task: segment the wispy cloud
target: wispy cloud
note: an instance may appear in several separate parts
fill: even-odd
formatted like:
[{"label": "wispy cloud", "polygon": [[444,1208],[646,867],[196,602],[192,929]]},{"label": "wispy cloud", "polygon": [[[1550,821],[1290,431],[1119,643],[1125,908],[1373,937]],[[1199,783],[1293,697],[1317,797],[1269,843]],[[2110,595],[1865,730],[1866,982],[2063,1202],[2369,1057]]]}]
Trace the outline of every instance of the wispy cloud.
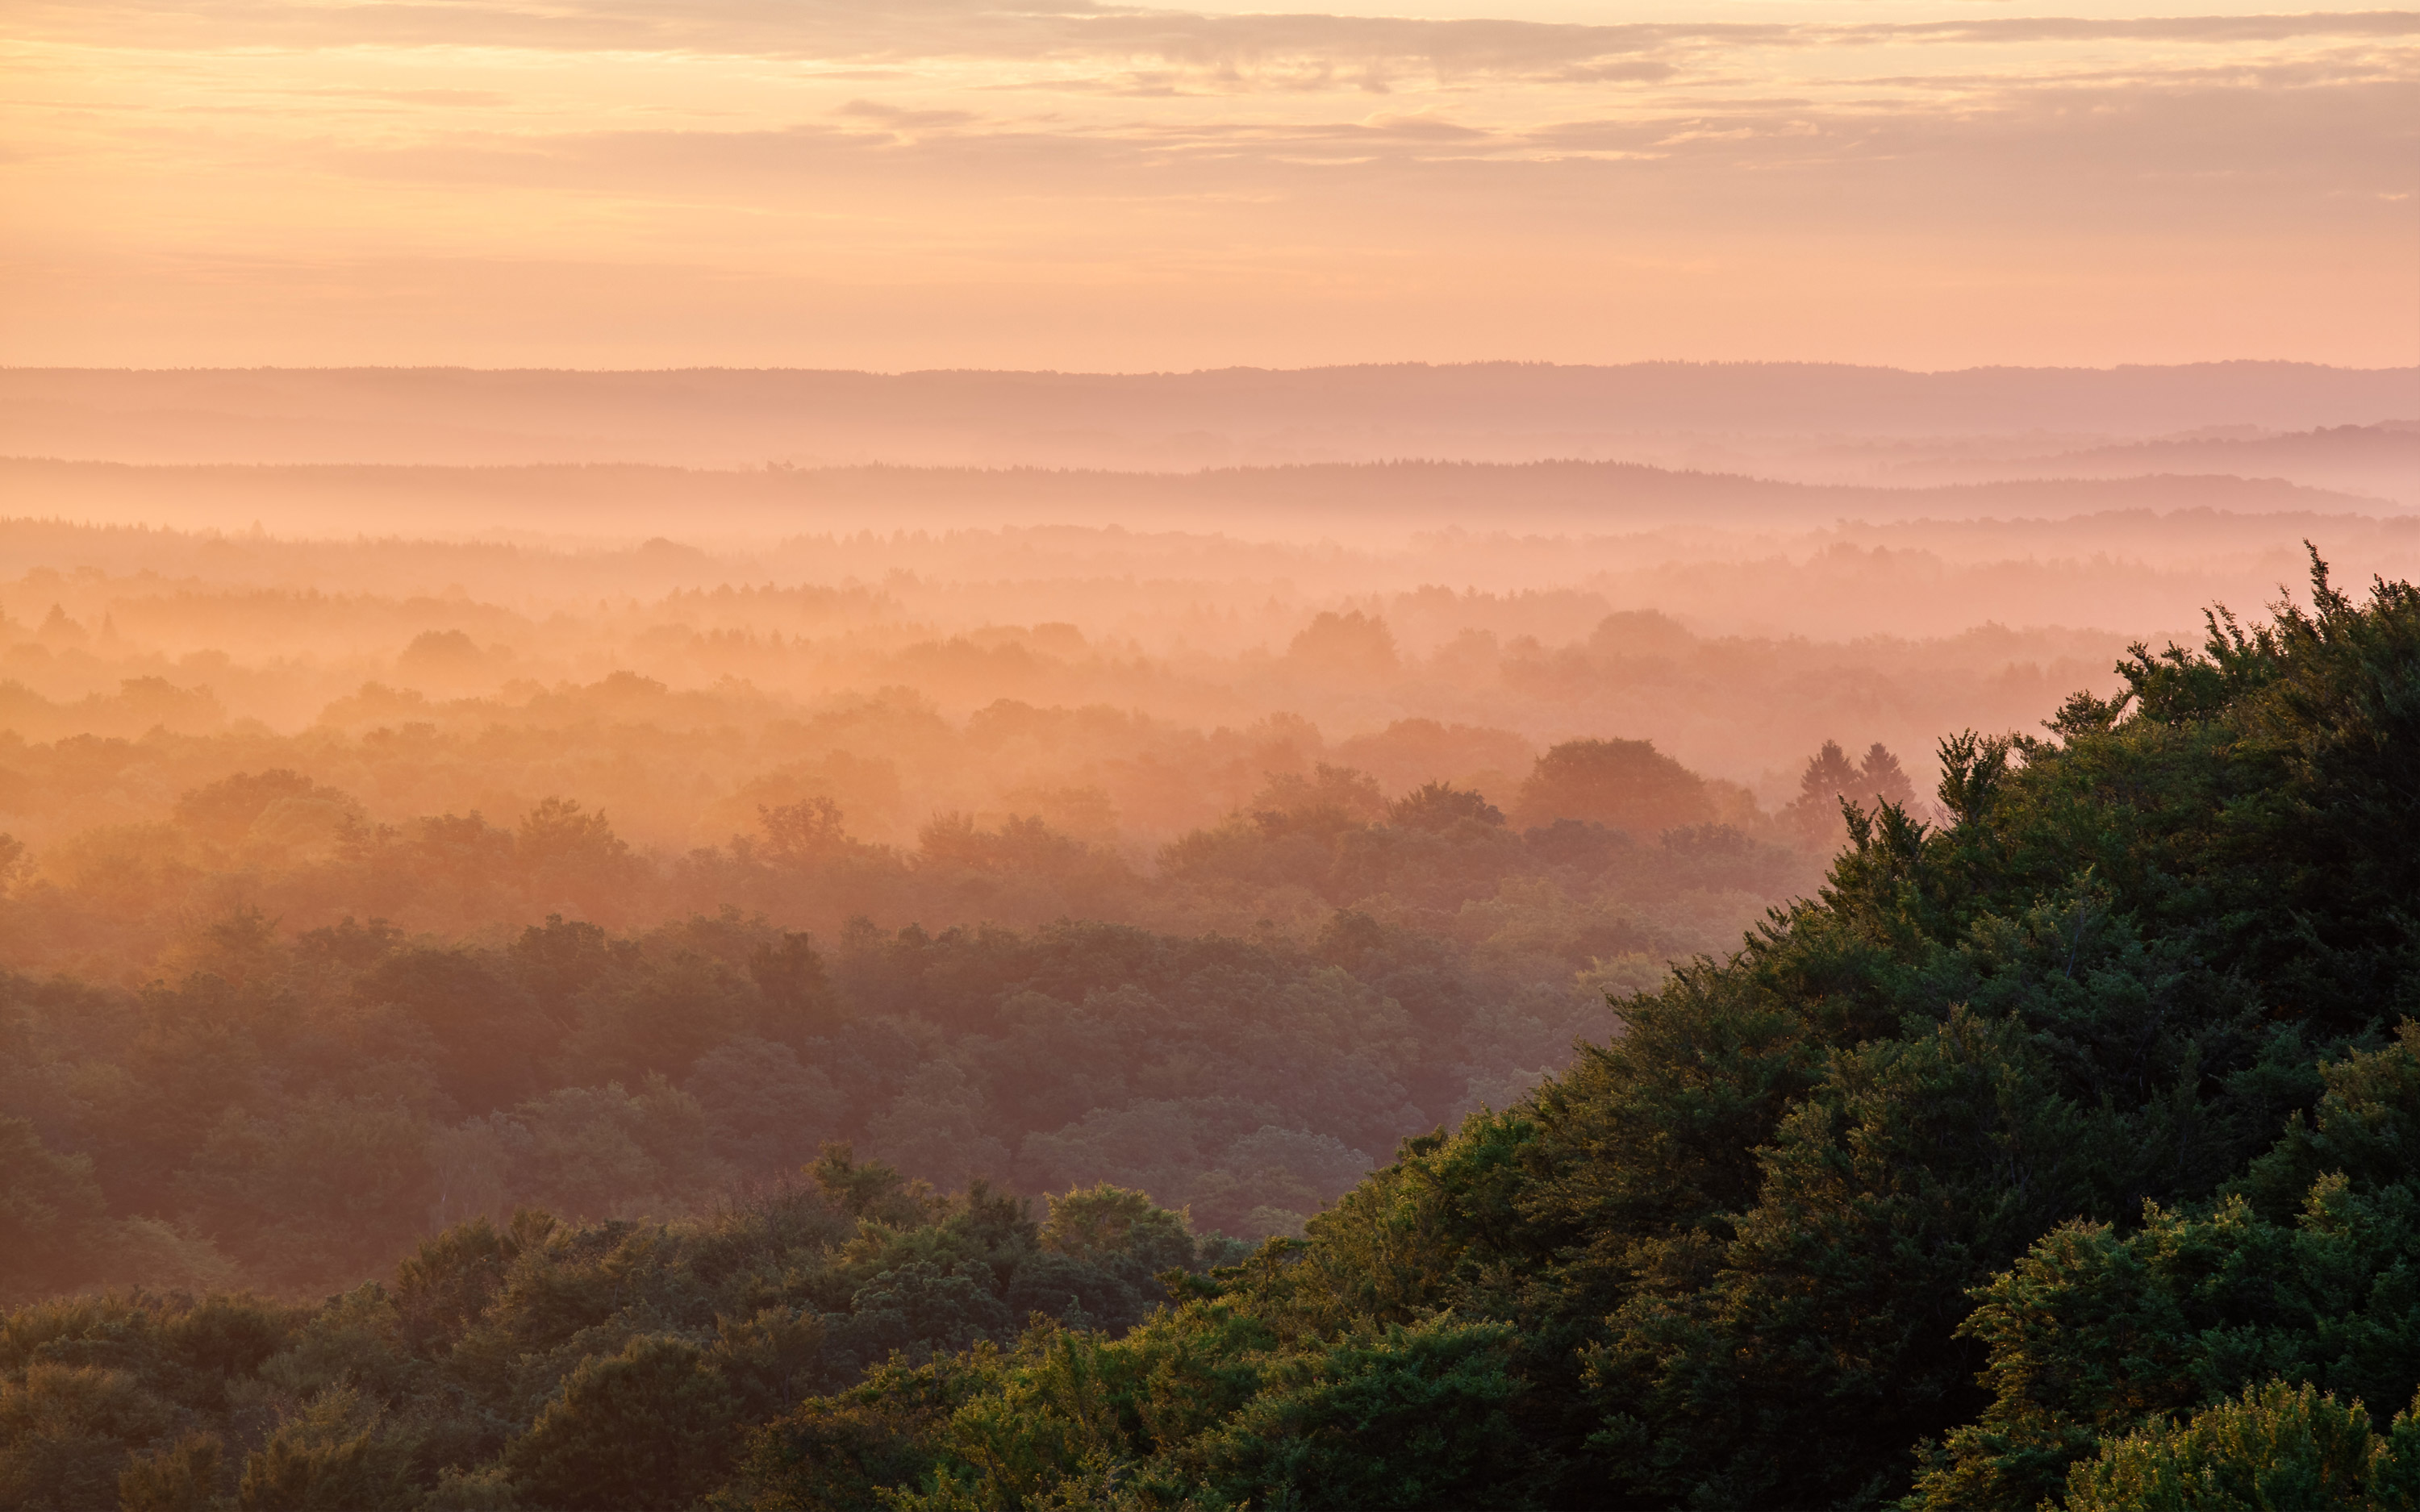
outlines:
[{"label": "wispy cloud", "polygon": [[[593,262],[613,287],[613,268],[690,268],[691,290],[634,285],[660,314],[713,290],[845,290],[906,283],[965,290],[961,320],[1010,331],[1068,290],[1178,281],[1201,305],[1187,331],[1258,331],[1281,347],[1333,310],[1410,308],[1480,339],[1520,308],[1529,350],[1623,310],[1616,333],[1691,320],[1767,350],[1826,356],[1849,304],[1918,346],[1958,322],[2023,342],[2042,329],[2197,331],[2185,305],[2231,288],[2216,319],[2269,351],[2301,320],[2350,352],[2420,335],[2407,257],[2420,239],[2420,12],[1640,23],[1612,25],[1193,13],[1175,8],[968,0],[549,0],[544,4],[271,4],[265,0],[23,0],[0,19],[15,98],[0,103],[0,189],[16,208],[4,254],[35,270],[140,256],[151,284],[96,294],[60,272],[0,332],[63,330],[73,310],[124,309],[125,330],[273,257],[377,270],[344,311],[365,330],[396,331],[425,292],[384,285],[397,267],[462,268]],[[1935,307],[1922,289],[1991,285],[2033,290],[1993,308]],[[1128,339],[1133,312],[1048,327],[1086,341]],[[1354,328],[1392,341],[1402,314]]]},{"label": "wispy cloud", "polygon": [[18,36],[164,47],[329,46],[510,47],[538,51],[695,52],[848,62],[959,59],[1041,63],[1118,58],[1191,68],[1250,70],[1291,60],[1319,59],[1342,69],[1377,63],[1422,67],[1445,74],[1544,79],[1575,77],[1574,70],[1620,67],[1621,59],[1751,47],[2109,41],[2270,42],[2309,38],[2395,38],[2420,35],[2420,13],[2393,11],[2107,20],[1998,18],[1917,23],[1566,24],[1498,20],[1445,21],[1305,14],[1202,15],[1179,9],[1057,3],[1010,7],[970,0],[706,0],[643,5],[580,0],[538,6],[463,0],[451,4],[286,4],[261,0],[203,0],[173,6],[102,0],[90,4],[39,0],[17,8],[9,29]]}]

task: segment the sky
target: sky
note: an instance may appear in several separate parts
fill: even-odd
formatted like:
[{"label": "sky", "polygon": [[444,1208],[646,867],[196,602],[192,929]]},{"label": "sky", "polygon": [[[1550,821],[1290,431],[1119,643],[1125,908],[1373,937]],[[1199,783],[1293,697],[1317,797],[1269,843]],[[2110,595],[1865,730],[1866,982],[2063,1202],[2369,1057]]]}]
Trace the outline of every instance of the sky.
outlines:
[{"label": "sky", "polygon": [[1855,6],[1770,0],[1404,0],[1286,14],[1032,0],[7,0],[0,4],[0,364],[967,367],[1128,371],[1395,361],[1829,360],[1927,367],[2288,358],[2368,367],[2420,363],[2420,12],[2268,13],[2236,0],[1868,0]]}]

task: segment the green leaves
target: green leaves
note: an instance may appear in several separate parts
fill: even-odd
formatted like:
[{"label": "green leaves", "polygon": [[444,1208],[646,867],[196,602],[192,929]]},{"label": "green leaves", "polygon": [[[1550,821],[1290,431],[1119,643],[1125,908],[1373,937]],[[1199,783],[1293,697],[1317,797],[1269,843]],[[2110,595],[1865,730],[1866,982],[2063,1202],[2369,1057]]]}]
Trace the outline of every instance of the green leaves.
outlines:
[{"label": "green leaves", "polygon": [[324,1390],[280,1424],[262,1448],[247,1458],[238,1488],[238,1512],[403,1512],[420,1500],[412,1482],[412,1444],[410,1434],[387,1431],[380,1405],[344,1386]]},{"label": "green leaves", "polygon": [[2412,1507],[2420,1486],[2420,1427],[2407,1413],[2381,1435],[2359,1402],[2343,1403],[2310,1387],[2273,1381],[2193,1416],[2187,1424],[2150,1427],[2105,1445],[2097,1458],[2077,1464],[2067,1484],[2067,1508],[2076,1512],[2266,1512],[2271,1509],[2379,1508]]},{"label": "green leaves", "polygon": [[[1926,1506],[2027,1506],[2055,1491],[2067,1464],[2137,1431],[2158,1437],[2170,1416],[2271,1379],[2319,1385],[2364,1401],[2401,1401],[2420,1374],[2420,1179],[2401,1153],[2420,1128],[2420,1028],[2406,1024],[2396,1043],[2326,1067],[2328,1089],[2308,1124],[2298,1118],[2241,1184],[2243,1192],[2199,1211],[2148,1209],[2140,1231],[2121,1237],[2104,1226],[2072,1225],[2055,1230],[1976,1294],[1981,1304],[1962,1331],[1988,1345],[1991,1401],[1978,1423],[1956,1430],[1929,1462],[1921,1489]],[[2149,1501],[2105,1504],[2158,1505],[2175,1468],[2140,1445],[2106,1473]]]},{"label": "green leaves", "polygon": [[1960,824],[1979,824],[1987,820],[2005,785],[2009,770],[2010,742],[2005,738],[1985,737],[1971,730],[1942,739],[1938,751],[1943,775],[1939,790],[1940,801],[1954,819]]},{"label": "green leaves", "polygon": [[1590,1352],[1591,1381],[1616,1426],[1604,1443],[1625,1450],[1616,1478],[1649,1502],[1702,1494],[1754,1501],[1784,1493],[1828,1501],[1890,1479],[1908,1442],[1962,1418],[1974,1363],[1954,1342],[1968,1276],[2088,1199],[2094,1165],[2105,1158],[2108,1122],[2058,1098],[2021,1027],[1960,1012],[1930,1035],[1837,1054],[1823,1080],[1783,1121],[1763,1154],[1760,1198],[1718,1231],[1683,1233],[1639,1252],[1637,1289],[1611,1319],[1612,1337]]},{"label": "green leaves", "polygon": [[531,1505],[572,1512],[596,1507],[681,1508],[723,1479],[737,1443],[738,1412],[732,1388],[700,1347],[677,1336],[652,1335],[634,1338],[617,1354],[585,1359],[566,1380],[559,1395],[506,1450],[505,1460],[516,1486]]},{"label": "green leaves", "polygon": [[1528,1455],[1508,1409],[1525,1386],[1509,1369],[1512,1336],[1509,1327],[1439,1318],[1416,1325],[1360,1331],[1273,1359],[1251,1397],[1173,1458],[1218,1499],[1253,1505],[1350,1509],[1521,1505]]},{"label": "green leaves", "polygon": [[[1317,1508],[1522,1506],[1529,1456],[1508,1410],[1525,1388],[1509,1367],[1512,1330],[1438,1317],[1418,1325],[1356,1329],[1312,1345],[1286,1348],[1227,1303],[1192,1303],[1116,1341],[1054,1331],[1030,1337],[930,1440],[936,1458],[923,1489],[894,1492],[893,1505],[928,1512],[960,1508],[1016,1509],[1106,1504],[1143,1508],[1269,1506]],[[892,1377],[903,1394],[920,1389],[916,1380]]]}]

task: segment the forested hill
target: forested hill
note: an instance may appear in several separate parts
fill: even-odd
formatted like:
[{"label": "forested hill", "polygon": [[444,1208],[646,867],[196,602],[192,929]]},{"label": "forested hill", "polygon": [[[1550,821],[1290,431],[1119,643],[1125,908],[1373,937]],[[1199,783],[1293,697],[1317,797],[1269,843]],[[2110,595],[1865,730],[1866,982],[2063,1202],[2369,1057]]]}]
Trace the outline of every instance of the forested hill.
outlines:
[{"label": "forested hill", "polygon": [[1511,464],[1415,461],[1216,469],[1183,473],[1016,468],[853,466],[705,470],[637,465],[449,467],[334,465],[147,466],[0,456],[0,484],[27,515],[103,521],[162,520],[186,526],[241,517],[278,530],[318,531],[339,518],[380,532],[497,530],[641,534],[675,517],[696,529],[737,535],[992,527],[1002,521],[1111,527],[1140,515],[1163,528],[1254,532],[1279,538],[1450,529],[1477,517],[1507,532],[1624,532],[1677,525],[1802,528],[1839,520],[1964,520],[2069,517],[2112,511],[2209,508],[2238,515],[2301,512],[2401,518],[2394,506],[2273,478],[2161,475],[2040,479],[1906,487],[1807,484],[1612,461],[1544,461]]},{"label": "forested hill", "polygon": [[1941,825],[1861,810],[1821,892],[1778,913],[1738,952],[1616,1002],[1621,1030],[1519,1098],[1414,1140],[1307,1226],[1243,1255],[1114,1185],[1066,1193],[1040,1219],[985,1188],[939,1197],[832,1148],[803,1183],[682,1225],[472,1222],[427,1242],[390,1280],[304,1309],[240,1298],[84,1298],[22,1308],[0,1335],[0,1502],[29,1506],[951,1508],[2354,1506],[2420,1503],[2420,590],[2400,582],[2344,595],[2316,568],[2311,604],[2250,628],[2220,616],[2200,652],[2136,650],[2118,698],[2072,697],[2036,735],[1947,742]]},{"label": "forested hill", "polygon": [[760,1506],[844,1505],[879,1481],[899,1506],[1181,1505],[1928,1506],[2410,1505],[2420,1486],[2420,1426],[2403,1412],[2420,1383],[2420,1037],[2408,1023],[2420,1007],[2420,592],[2381,583],[2359,605],[2317,570],[2313,606],[2250,631],[2218,619],[2202,654],[2136,652],[2118,699],[2072,698],[2036,737],[1950,741],[1938,830],[1887,808],[1860,819],[1822,895],[1779,916],[1744,951],[1621,1004],[1626,1031],[1510,1108],[1413,1142],[1292,1243],[1273,1242],[1121,1339],[1055,1332],[1014,1351],[897,1368],[760,1433],[733,1500]]},{"label": "forested hill", "polygon": [[405,461],[452,464],[606,459],[686,464],[810,455],[993,462],[1124,455],[1140,467],[1188,466],[1202,455],[1496,456],[1543,438],[1589,439],[1621,430],[1962,436],[2050,432],[2154,437],[2224,423],[2296,429],[2410,418],[2420,411],[2420,369],[2349,370],[2274,361],[2097,369],[1995,368],[1928,373],[1833,363],[1662,363],[1606,367],[1495,363],[1137,374],[947,371],[887,374],[809,370],[484,371],[458,368],[99,370],[0,368],[0,449],[17,455],[156,461]]},{"label": "forested hill", "polygon": [[2071,699],[2040,737],[1950,741],[1939,830],[1887,809],[1862,820],[1821,896],[1778,918],[1743,952],[1621,1005],[1627,1031],[1510,1108],[1411,1143],[1294,1243],[1273,1243],[1122,1339],[1053,1334],[1007,1355],[933,1363],[799,1410],[759,1437],[737,1499],[763,1506],[846,1504],[860,1478],[888,1482],[899,1506],[1181,1505],[1930,1506],[2408,1505],[2420,1486],[2420,1427],[2400,1414],[2420,1384],[2420,1039],[2407,1024],[2420,1007],[2420,592],[2384,583],[2357,605],[2319,571],[2313,607],[2251,631],[2218,620],[2203,653],[2135,654],[2118,700]]}]

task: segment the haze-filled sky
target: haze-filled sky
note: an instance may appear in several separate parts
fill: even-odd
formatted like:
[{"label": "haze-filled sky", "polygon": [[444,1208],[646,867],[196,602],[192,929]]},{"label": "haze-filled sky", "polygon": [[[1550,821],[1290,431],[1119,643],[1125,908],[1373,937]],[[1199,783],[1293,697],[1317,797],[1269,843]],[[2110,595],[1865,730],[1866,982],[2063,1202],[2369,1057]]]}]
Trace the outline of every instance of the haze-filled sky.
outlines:
[{"label": "haze-filled sky", "polygon": [[2,362],[20,364],[320,363],[957,365],[1121,369],[1416,359],[1822,358],[1927,366],[2289,357],[2367,366],[2409,362],[2420,348],[2420,14],[2259,15],[2241,3],[2133,20],[2123,0],[1983,2],[1882,0],[1869,7],[1447,0],[1283,16],[1045,1],[1016,8],[978,0],[460,0],[436,5],[19,0],[1,12]]}]

